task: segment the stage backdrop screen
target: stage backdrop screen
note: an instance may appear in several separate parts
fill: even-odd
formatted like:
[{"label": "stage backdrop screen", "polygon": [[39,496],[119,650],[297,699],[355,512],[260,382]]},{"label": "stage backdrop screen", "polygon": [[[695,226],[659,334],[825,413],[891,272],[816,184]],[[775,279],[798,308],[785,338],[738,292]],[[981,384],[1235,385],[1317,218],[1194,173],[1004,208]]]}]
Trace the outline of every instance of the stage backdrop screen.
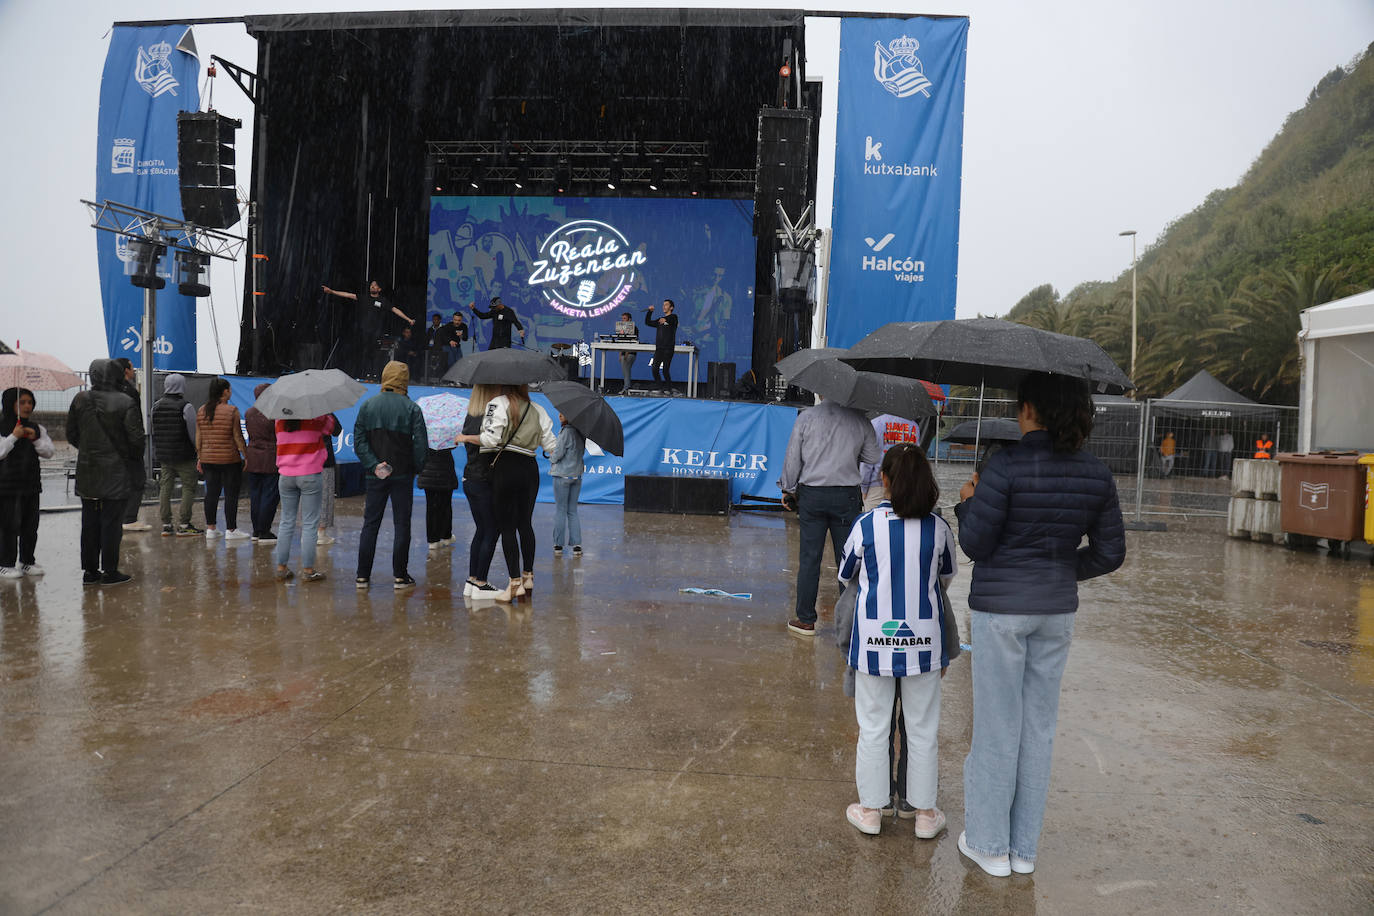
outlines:
[{"label": "stage backdrop screen", "polygon": [[[487,312],[491,297],[500,296],[507,307],[513,308],[526,330],[524,346],[547,351],[554,343],[590,344],[598,334],[612,334],[618,315],[628,310],[637,324],[640,342],[653,343],[654,331],[644,325],[646,308],[654,305],[656,318],[662,314],[662,300],[673,299],[679,319],[677,344],[693,343],[699,348],[698,380],[704,380],[707,362],[735,362],[741,372],[750,365],[752,350],[755,244],[752,234],[753,201],[701,199],[435,196],[431,200],[427,310],[448,320],[455,309],[463,309],[479,350],[488,346],[491,324],[466,312],[470,303]],[[674,380],[686,378],[687,359],[680,354],[671,366]],[[635,364],[636,377],[648,377],[646,353]],[[619,379],[619,368],[613,360],[606,377]]]}]

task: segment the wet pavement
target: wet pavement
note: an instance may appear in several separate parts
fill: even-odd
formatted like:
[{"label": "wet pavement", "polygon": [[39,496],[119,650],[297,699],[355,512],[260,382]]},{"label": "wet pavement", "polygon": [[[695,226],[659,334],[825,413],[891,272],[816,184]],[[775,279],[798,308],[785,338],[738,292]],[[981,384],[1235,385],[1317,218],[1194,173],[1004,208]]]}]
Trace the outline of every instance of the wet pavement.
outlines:
[{"label": "wet pavement", "polygon": [[[843,819],[852,800],[855,727],[828,621],[814,641],[786,634],[797,527],[771,515],[688,518],[583,506],[585,557],[556,559],[543,539],[533,595],[512,606],[462,602],[464,550],[411,548],[414,593],[389,588],[390,530],[384,529],[372,590],[353,589],[359,500],[340,502],[340,538],[321,561],[327,582],[276,584],[267,546],[126,534],[124,567],[137,579],[117,588],[82,590],[76,558],[77,514],[44,514],[38,555],[49,575],[0,587],[0,913],[361,911],[385,913],[1369,913],[1374,907],[1374,578],[1369,563],[1226,539],[1216,523],[1173,524],[1167,533],[1130,533],[1126,568],[1086,586],[1064,687],[1051,793],[1036,874],[994,880],[963,861],[954,846],[962,821],[962,761],[971,731],[969,662],[959,659],[944,682],[940,801],[951,827],[933,842],[915,839],[908,821],[886,821],[880,837],[861,836]],[[753,593],[749,601],[679,594],[690,585]],[[970,570],[964,565],[950,593],[962,609]],[[551,529],[551,506],[535,512],[541,538]],[[472,530],[459,500],[457,537]]]}]

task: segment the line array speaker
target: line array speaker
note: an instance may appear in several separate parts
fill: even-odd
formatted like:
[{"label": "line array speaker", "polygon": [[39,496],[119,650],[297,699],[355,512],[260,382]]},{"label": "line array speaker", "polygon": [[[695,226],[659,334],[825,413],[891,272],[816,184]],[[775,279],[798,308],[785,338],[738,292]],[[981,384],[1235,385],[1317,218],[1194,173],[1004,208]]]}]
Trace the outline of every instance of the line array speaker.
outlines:
[{"label": "line array speaker", "polygon": [[235,132],[242,122],[213,112],[180,112],[177,117],[178,131],[178,167],[183,217],[187,222],[208,228],[227,229],[239,221],[235,169]]},{"label": "line array speaker", "polygon": [[775,200],[780,200],[791,219],[799,217],[808,200],[812,115],[810,111],[763,108],[759,113],[756,170],[754,233],[757,238],[772,240],[772,233],[777,227]]}]

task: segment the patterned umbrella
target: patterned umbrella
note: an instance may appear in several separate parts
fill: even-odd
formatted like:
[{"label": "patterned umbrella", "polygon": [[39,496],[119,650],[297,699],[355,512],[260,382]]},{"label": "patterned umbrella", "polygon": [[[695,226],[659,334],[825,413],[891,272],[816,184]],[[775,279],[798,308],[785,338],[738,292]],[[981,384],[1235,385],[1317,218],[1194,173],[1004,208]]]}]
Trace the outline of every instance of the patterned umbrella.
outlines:
[{"label": "patterned umbrella", "polygon": [[73,370],[60,360],[48,354],[18,349],[10,353],[0,354],[0,388],[23,387],[32,390],[60,391],[83,385],[83,381]]},{"label": "patterned umbrella", "polygon": [[461,433],[469,399],[452,394],[442,393],[419,398],[416,402],[423,413],[427,429],[428,448],[442,450],[455,448],[455,438]]}]

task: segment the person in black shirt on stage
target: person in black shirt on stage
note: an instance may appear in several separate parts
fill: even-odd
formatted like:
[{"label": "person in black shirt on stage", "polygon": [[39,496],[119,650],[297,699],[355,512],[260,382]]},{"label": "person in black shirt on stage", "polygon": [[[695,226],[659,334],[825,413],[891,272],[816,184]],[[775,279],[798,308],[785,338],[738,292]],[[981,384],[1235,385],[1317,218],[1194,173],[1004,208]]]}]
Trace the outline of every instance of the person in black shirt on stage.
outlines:
[{"label": "person in black shirt on stage", "polygon": [[[435,336],[435,346],[440,352],[440,359],[438,375],[444,375],[462,356],[462,344],[469,339],[469,329],[460,312],[455,310],[450,323],[443,326]],[[469,308],[473,308],[476,303],[470,303]]]},{"label": "person in black shirt on stage", "polygon": [[399,338],[402,328],[415,326],[415,321],[393,303],[389,296],[384,298],[382,287],[378,281],[372,280],[369,284],[367,298],[361,300],[357,293],[335,290],[327,286],[322,286],[323,292],[329,295],[360,302],[363,307],[357,320],[359,333],[350,336],[356,341],[360,352],[357,361],[359,374],[366,374],[361,370],[371,362],[368,357],[375,350],[378,340],[383,337]]},{"label": "person in black shirt on stage", "polygon": [[656,319],[653,316],[655,309],[652,305],[646,311],[645,325],[656,331],[655,348],[650,360],[650,365],[653,378],[667,393],[672,393],[672,381],[670,375],[670,367],[676,343],[676,333],[678,325],[678,317],[675,313],[675,305],[671,299],[663,299],[663,316]]},{"label": "person in black shirt on stage", "polygon": [[511,334],[512,326],[520,331],[522,343],[525,337],[525,331],[514,311],[506,307],[499,297],[493,297],[490,301],[491,311],[485,312],[476,309],[474,302],[470,307],[475,317],[492,320],[492,336],[488,349],[510,348],[512,343]]}]

